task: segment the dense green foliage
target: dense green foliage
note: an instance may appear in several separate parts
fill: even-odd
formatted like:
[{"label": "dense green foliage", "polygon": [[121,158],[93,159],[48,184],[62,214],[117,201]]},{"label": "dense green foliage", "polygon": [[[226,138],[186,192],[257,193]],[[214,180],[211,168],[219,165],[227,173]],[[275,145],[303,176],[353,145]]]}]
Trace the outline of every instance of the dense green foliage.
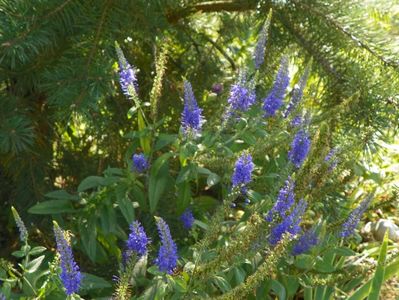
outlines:
[{"label": "dense green foliage", "polygon": [[[58,279],[57,260],[51,251],[54,246],[49,219],[36,216],[49,215],[71,233],[70,238],[79,264],[86,273],[81,295],[86,298],[110,296],[113,292],[111,275],[117,275],[128,227],[133,220],[140,220],[153,241],[147,263],[136,270],[132,293],[145,299],[195,297],[258,298],[268,295],[282,299],[302,295],[307,299],[351,298],[377,297],[382,282],[398,271],[398,261],[391,246],[367,244],[366,256],[379,258],[377,269],[371,262],[357,264],[360,236],[343,242],[336,236],[349,213],[367,193],[375,192],[372,208],[390,208],[397,198],[391,184],[396,179],[392,165],[397,157],[384,165],[379,159],[382,141],[391,142],[398,130],[399,82],[397,51],[399,47],[395,26],[399,19],[398,7],[391,1],[316,1],[170,1],[51,1],[1,0],[0,5],[0,117],[0,196],[7,209],[0,218],[7,225],[0,229],[7,258],[17,236],[9,207],[14,204],[24,220],[32,220],[37,228],[29,227],[29,242],[12,255],[22,260],[20,273],[5,260],[0,263],[0,278],[7,273],[11,283],[3,291],[10,296],[9,286],[13,286],[13,293],[44,297],[65,297]],[[256,82],[256,94],[263,98],[271,88],[281,57],[285,53],[290,59],[291,83],[287,100],[307,66],[311,70],[301,109],[312,116],[309,128],[313,146],[305,165],[295,171],[286,156],[295,132],[288,119],[276,118],[264,122],[260,105],[246,112],[238,122],[225,128],[222,121],[230,86],[236,79],[238,70],[247,67]],[[288,253],[293,241],[286,240],[272,249],[265,238],[271,230],[262,217],[272,206],[283,183],[291,172],[297,182],[296,196],[309,202],[303,228],[315,227],[322,241],[308,254],[294,257]],[[187,141],[179,133],[184,77],[192,82],[196,97],[206,119],[204,134],[199,140]],[[158,240],[153,216],[162,216],[170,226],[181,257],[176,275],[166,275],[153,266]],[[252,205],[245,206],[240,196],[231,191],[230,181],[235,161],[244,149],[252,153],[256,167],[248,195]],[[138,68],[138,97],[131,102],[122,94],[118,82],[115,41],[119,42],[129,62]],[[255,43],[271,7],[273,12],[266,49],[266,62],[256,73],[251,64]],[[132,171],[131,154],[141,150],[149,157],[151,165],[148,174],[139,176]],[[190,233],[182,229],[178,216],[190,205],[197,220]],[[331,173],[323,158],[335,146],[340,147],[338,167]],[[219,95],[210,91],[217,82],[225,87]],[[238,209],[229,208],[233,200],[238,202]],[[258,242],[260,250],[251,247]]]}]

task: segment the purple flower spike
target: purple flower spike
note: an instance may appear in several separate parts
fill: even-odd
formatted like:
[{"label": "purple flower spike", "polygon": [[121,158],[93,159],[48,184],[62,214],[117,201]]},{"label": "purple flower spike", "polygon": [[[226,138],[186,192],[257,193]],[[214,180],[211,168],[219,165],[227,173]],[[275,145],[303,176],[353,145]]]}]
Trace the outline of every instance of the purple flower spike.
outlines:
[{"label": "purple flower spike", "polygon": [[54,224],[54,232],[56,240],[57,246],[57,252],[59,253],[61,264],[61,271],[60,278],[66,290],[66,294],[71,295],[75,293],[79,290],[81,284],[82,278],[79,268],[74,259],[71,247],[68,243],[66,239],[63,231],[58,225]]},{"label": "purple flower spike", "polygon": [[292,250],[292,255],[296,256],[297,255],[304,253],[308,251],[319,242],[318,237],[314,229],[310,229],[300,236],[298,240],[294,246]]},{"label": "purple flower spike", "polygon": [[238,158],[238,159],[235,164],[234,173],[233,171],[232,179],[232,183],[233,187],[240,186],[244,186],[251,182],[252,178],[252,173],[255,165],[252,161],[252,157],[250,154],[244,153]]},{"label": "purple flower spike", "polygon": [[132,97],[131,93],[133,92],[137,94],[138,90],[138,86],[136,74],[136,70],[129,64],[124,55],[121,49],[117,43],[116,47],[117,57],[118,55],[119,72],[120,82],[121,88],[124,94],[129,97]]},{"label": "purple flower spike", "polygon": [[299,225],[302,219],[302,217],[305,212],[307,205],[305,201],[302,198],[289,215],[284,218],[281,223],[277,224],[271,231],[269,239],[270,244],[274,246],[280,241],[284,233],[289,233],[293,235],[298,234],[301,230]]},{"label": "purple flower spike", "polygon": [[140,153],[141,154],[135,154],[132,156],[133,166],[133,170],[137,172],[138,173],[143,173],[149,168],[149,164],[144,154]]},{"label": "purple flower spike", "polygon": [[299,130],[295,136],[291,145],[291,149],[288,154],[289,159],[297,168],[301,167],[309,152],[311,144],[311,142],[310,138],[308,134],[305,130]]},{"label": "purple flower spike", "polygon": [[275,79],[272,89],[267,96],[263,101],[263,108],[266,117],[271,117],[275,115],[277,110],[282,106],[286,91],[290,80],[288,72],[288,59],[285,55],[281,60],[281,64]]},{"label": "purple flower spike", "polygon": [[161,241],[161,245],[158,254],[158,256],[155,262],[161,272],[166,272],[171,274],[176,267],[178,258],[177,247],[171,236],[169,227],[165,221],[161,218],[157,216],[156,221],[157,225],[159,234]]},{"label": "purple flower spike", "polygon": [[265,48],[267,40],[267,32],[269,24],[267,21],[266,24],[263,26],[258,38],[257,45],[256,45],[254,53],[254,57],[255,69],[258,70],[263,63],[264,61],[265,52]]},{"label": "purple flower spike", "polygon": [[128,237],[128,239],[126,243],[127,251],[131,251],[132,252],[137,253],[138,256],[144,256],[147,252],[147,246],[150,242],[144,230],[144,229],[139,221],[134,221],[130,226],[130,233]]},{"label": "purple flower spike", "polygon": [[183,227],[188,230],[192,228],[193,225],[195,220],[192,212],[191,209],[187,208],[184,212],[180,217],[181,222],[183,223]]},{"label": "purple flower spike", "polygon": [[14,207],[11,207],[12,212],[14,219],[19,231],[20,235],[20,240],[23,242],[27,242],[28,238],[28,232],[24,223],[19,215],[17,211]]},{"label": "purple flower spike", "polygon": [[294,195],[295,184],[291,178],[290,176],[285,182],[285,185],[280,189],[277,200],[273,207],[268,213],[265,219],[266,221],[271,222],[273,219],[274,213],[276,213],[281,217],[283,218],[286,214],[287,211],[291,208],[295,201],[295,193]]},{"label": "purple flower spike", "polygon": [[184,81],[184,108],[182,114],[182,118],[181,122],[183,131],[186,136],[193,135],[195,136],[201,132],[202,124],[203,124],[202,109],[199,108],[193,92],[191,84],[187,81]]},{"label": "purple flower spike", "polygon": [[240,111],[245,112],[254,104],[256,100],[256,96],[255,91],[253,87],[250,86],[253,84],[248,84],[245,72],[241,72],[238,81],[234,84],[232,86],[230,91],[230,95],[228,99],[228,102],[230,106],[230,110],[235,111]]},{"label": "purple flower spike", "polygon": [[353,210],[347,219],[342,226],[342,230],[340,234],[341,237],[345,238],[351,236],[354,232],[362,216],[367,209],[373,197],[373,195],[369,195],[363,200],[357,208]]}]

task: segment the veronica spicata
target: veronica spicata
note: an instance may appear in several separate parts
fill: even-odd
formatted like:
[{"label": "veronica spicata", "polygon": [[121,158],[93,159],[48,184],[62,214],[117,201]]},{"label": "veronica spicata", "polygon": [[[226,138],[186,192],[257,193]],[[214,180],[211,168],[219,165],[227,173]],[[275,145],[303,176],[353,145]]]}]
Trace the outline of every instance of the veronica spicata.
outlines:
[{"label": "veronica spicata", "polygon": [[308,154],[310,149],[311,143],[311,142],[310,138],[308,134],[305,130],[301,129],[296,134],[291,145],[291,148],[288,154],[288,157],[291,162],[298,168],[302,165]]},{"label": "veronica spicata", "polygon": [[137,172],[138,173],[143,173],[149,168],[149,164],[147,160],[147,159],[143,153],[139,153],[141,154],[135,154],[132,156],[133,166],[133,170]]},{"label": "veronica spicata", "polygon": [[132,96],[131,93],[133,92],[137,94],[138,90],[138,86],[136,74],[136,70],[132,67],[126,59],[121,49],[117,43],[116,45],[116,50],[118,59],[119,71],[120,82],[121,88],[123,92],[126,96]]},{"label": "veronica spicata", "polygon": [[351,236],[354,232],[364,212],[365,212],[369,205],[371,201],[373,196],[369,194],[359,205],[359,206],[352,211],[347,219],[343,224],[342,226],[342,230],[340,234],[340,236],[345,238]]},{"label": "veronica spicata", "polygon": [[318,241],[318,237],[314,228],[308,230],[299,237],[299,238],[293,247],[292,251],[292,255],[296,256],[297,255],[304,253],[310,250],[313,246],[317,245]]},{"label": "veronica spicata", "polygon": [[17,211],[14,207],[11,207],[12,212],[14,219],[19,231],[20,235],[20,240],[23,242],[27,242],[28,236],[28,232],[24,223],[20,217]]},{"label": "veronica spicata", "polygon": [[184,106],[181,118],[181,123],[183,131],[186,136],[191,135],[196,135],[200,133],[203,122],[202,111],[199,107],[195,98],[191,85],[188,81],[184,81]]},{"label": "veronica spicata", "polygon": [[271,90],[267,96],[263,101],[263,108],[266,117],[270,117],[275,115],[277,110],[283,105],[283,100],[290,80],[288,72],[288,58],[284,55],[281,60],[281,63],[273,85]]},{"label": "veronica spicata", "polygon": [[57,246],[57,252],[59,253],[61,264],[61,271],[60,278],[65,288],[67,295],[71,295],[75,293],[79,290],[81,284],[82,276],[79,270],[79,268],[74,259],[71,247],[65,238],[65,234],[61,228],[55,223],[54,226],[54,232],[56,240]]},{"label": "veronica spicata", "polygon": [[288,178],[285,182],[284,186],[280,189],[277,199],[277,200],[273,207],[268,213],[265,219],[266,221],[271,222],[273,219],[274,213],[277,213],[280,217],[284,217],[286,213],[291,207],[294,204],[295,200],[295,196],[294,192],[295,184],[291,177],[288,177]]},{"label": "veronica spicata", "polygon": [[301,230],[299,225],[302,219],[302,217],[305,212],[307,205],[305,201],[302,198],[287,217],[286,215],[281,222],[273,227],[270,234],[269,241],[271,245],[276,245],[282,238],[283,234],[287,232],[293,235],[298,234]]},{"label": "veronica spicata", "polygon": [[182,223],[184,228],[187,229],[191,229],[193,225],[195,220],[192,212],[191,209],[187,208],[180,217],[180,219]]},{"label": "veronica spicata", "polygon": [[229,111],[230,109],[232,114],[235,111],[246,111],[256,102],[256,97],[255,90],[251,83],[247,82],[246,72],[242,71],[239,75],[239,77],[236,83],[232,85],[230,91],[230,95],[228,99],[228,102],[230,106]]},{"label": "veronica spicata", "polygon": [[127,250],[136,253],[140,258],[140,256],[144,256],[147,252],[147,245],[148,245],[150,241],[147,236],[144,230],[144,229],[139,221],[134,221],[130,226],[130,233],[128,237],[128,239],[126,243]]},{"label": "veronica spicata", "polygon": [[232,182],[233,188],[237,186],[241,186],[242,187],[242,191],[245,192],[245,185],[246,185],[251,182],[252,178],[252,174],[254,167],[254,163],[252,162],[252,158],[251,154],[247,153],[243,153],[237,160],[235,164],[234,171],[232,177]]},{"label": "veronica spicata", "polygon": [[178,258],[177,247],[171,236],[169,227],[165,221],[161,218],[157,216],[156,221],[158,230],[161,241],[161,245],[159,250],[158,255],[155,261],[156,265],[158,266],[160,271],[165,272],[171,274],[176,267]]}]

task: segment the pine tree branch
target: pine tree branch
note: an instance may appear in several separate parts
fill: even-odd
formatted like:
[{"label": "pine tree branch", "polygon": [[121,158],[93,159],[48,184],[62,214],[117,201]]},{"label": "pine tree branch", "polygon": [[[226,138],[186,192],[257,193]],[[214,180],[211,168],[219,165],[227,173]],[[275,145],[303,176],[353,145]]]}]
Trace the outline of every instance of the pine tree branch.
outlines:
[{"label": "pine tree branch", "polygon": [[67,0],[62,3],[62,4],[58,6],[53,10],[47,14],[44,18],[45,19],[49,18],[63,9],[65,9],[63,8],[73,0]]},{"label": "pine tree branch", "polygon": [[[97,27],[96,33],[94,39],[93,45],[90,50],[88,58],[86,65],[86,72],[81,76],[83,80],[87,80],[89,78],[89,74],[90,66],[96,51],[100,37],[103,26],[108,12],[112,2],[112,0],[108,0],[105,4],[99,21]],[[74,102],[74,108],[75,108],[79,107],[84,98],[85,95],[87,91],[83,89]]]},{"label": "pine tree branch", "polygon": [[96,32],[93,45],[91,49],[89,54],[88,59],[86,66],[86,70],[88,71],[92,60],[98,45],[98,43],[103,26],[109,9],[111,5],[112,1],[113,0],[108,0],[105,4],[99,21]]},{"label": "pine tree branch", "polygon": [[[194,34],[204,39],[208,42],[215,48],[216,48],[219,52],[230,64],[233,71],[236,70],[236,66],[234,61],[223,48],[214,41],[208,36],[204,33],[199,33],[193,30],[191,30],[193,34]],[[201,51],[199,51],[197,46],[199,45],[192,37],[189,33],[188,30],[183,27],[182,26],[182,30],[186,33],[190,40],[192,40],[194,45],[195,46],[198,53],[199,55]]]},{"label": "pine tree branch", "polygon": [[[23,32],[18,36],[11,40],[4,42],[0,45],[1,47],[8,48],[12,46],[27,36],[33,31],[37,29],[42,24],[40,24],[35,21],[27,30]],[[67,0],[45,15],[37,18],[34,20],[38,20],[42,21],[47,19],[51,17],[65,8],[65,6],[71,2],[73,0]]]},{"label": "pine tree branch", "polygon": [[351,41],[355,43],[356,46],[359,46],[369,52],[373,56],[382,62],[385,66],[389,66],[396,69],[399,67],[399,64],[393,61],[387,60],[383,56],[379,54],[364,42],[349,31],[336,21],[330,17],[326,14],[306,4],[301,1],[295,0],[291,0],[299,7],[301,7],[302,12],[310,12],[314,15],[325,21],[329,26],[334,28],[339,31],[344,35],[348,37]]},{"label": "pine tree branch", "polygon": [[221,53],[230,64],[233,71],[237,70],[236,69],[236,66],[233,59],[230,57],[224,49],[209,37],[205,34],[202,33],[201,35],[205,38],[205,40],[209,42],[213,46]]},{"label": "pine tree branch", "polygon": [[202,12],[204,13],[226,11],[229,12],[240,12],[245,11],[252,10],[256,9],[258,2],[257,0],[223,0],[221,1],[214,1],[202,2],[194,4],[188,6],[174,11],[170,11],[166,13],[166,17],[168,21],[172,24],[176,23],[181,19],[185,18],[197,12]]},{"label": "pine tree branch", "polygon": [[324,58],[322,53],[316,52],[314,47],[312,47],[312,43],[306,39],[302,33],[294,27],[292,23],[287,20],[283,12],[282,14],[279,10],[275,10],[274,15],[287,31],[289,33],[294,37],[298,44],[308,52],[313,58],[324,70],[328,74],[332,75],[339,82],[343,83],[344,79],[343,75],[338,72],[337,70],[332,67],[329,61]]}]

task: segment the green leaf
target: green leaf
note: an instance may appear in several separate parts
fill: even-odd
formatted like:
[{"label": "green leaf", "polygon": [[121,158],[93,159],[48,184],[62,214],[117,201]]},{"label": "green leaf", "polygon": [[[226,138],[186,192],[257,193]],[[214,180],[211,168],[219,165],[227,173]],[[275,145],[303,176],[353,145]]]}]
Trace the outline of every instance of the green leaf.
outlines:
[{"label": "green leaf", "polygon": [[304,287],[304,300],[313,300],[313,288],[308,287]]},{"label": "green leaf", "polygon": [[79,196],[70,194],[64,190],[56,190],[58,191],[53,191],[45,194],[44,196],[48,198],[54,199],[65,200],[70,200],[75,201],[79,200]]},{"label": "green leaf", "polygon": [[30,255],[34,256],[39,254],[45,251],[46,249],[45,247],[41,246],[36,246],[38,247],[34,247],[31,251],[30,249],[29,254]]},{"label": "green leaf", "polygon": [[210,196],[204,195],[205,196],[201,196],[194,198],[196,208],[197,208],[202,211],[206,212],[210,210],[215,209],[218,205],[219,203],[217,199]]},{"label": "green leaf", "polygon": [[115,210],[112,205],[113,204],[108,204],[103,206],[100,212],[101,227],[106,234],[115,232],[116,224],[116,217]]},{"label": "green leaf", "polygon": [[241,136],[242,140],[246,143],[250,145],[255,145],[256,143],[256,137],[252,134],[248,132],[245,133],[245,134]]},{"label": "green leaf", "polygon": [[158,174],[158,173],[160,169],[165,163],[167,160],[173,156],[173,153],[169,152],[167,153],[165,153],[156,159],[156,160],[151,168],[151,174],[155,174],[154,175]]},{"label": "green leaf", "polygon": [[192,169],[191,165],[187,165],[180,170],[179,174],[176,179],[176,184],[179,184],[190,179],[191,175]]},{"label": "green leaf", "polygon": [[187,290],[187,282],[181,277],[175,277],[177,278],[173,278],[173,287],[176,292],[184,294]]},{"label": "green leaf", "polygon": [[172,155],[172,153],[166,153],[159,157],[155,162],[151,169],[149,183],[149,189],[148,194],[150,211],[151,213],[155,212],[157,205],[167,186],[170,181],[169,178],[169,169],[167,161]]},{"label": "green leaf", "polygon": [[148,210],[148,206],[146,201],[146,197],[144,193],[140,187],[136,185],[135,184],[132,188],[132,194],[129,194],[133,199],[139,203],[141,209],[146,210]]},{"label": "green leaf", "polygon": [[[151,150],[151,137],[150,132],[147,132],[146,136],[140,137],[140,144],[145,154],[149,155]],[[137,116],[137,119],[139,131],[144,131],[146,128],[145,122],[143,117],[143,113],[141,112],[139,112]]]},{"label": "green leaf", "polygon": [[357,254],[357,253],[350,249],[345,247],[335,247],[337,248],[332,248],[326,251],[325,254],[328,255],[335,254],[339,256],[353,256]]},{"label": "green leaf", "polygon": [[195,224],[201,228],[205,230],[208,230],[209,228],[208,224],[205,223],[201,221],[197,220],[195,220],[194,223]]},{"label": "green leaf", "polygon": [[382,284],[383,284],[386,264],[386,260],[388,243],[388,235],[389,231],[388,229],[385,233],[384,239],[381,248],[377,267],[372,283],[368,300],[378,300]]},{"label": "green leaf", "polygon": [[331,273],[335,271],[335,268],[331,263],[327,257],[324,257],[324,258],[317,261],[314,267],[314,271],[315,270],[322,273]]},{"label": "green leaf", "polygon": [[279,299],[280,300],[285,300],[286,298],[286,292],[284,287],[281,283],[276,280],[272,280],[272,284],[271,289],[275,292]]},{"label": "green leaf", "polygon": [[236,282],[237,285],[243,283],[246,277],[246,273],[242,268],[238,267],[234,268],[234,274]]},{"label": "green leaf", "polygon": [[150,178],[149,183],[149,201],[150,211],[151,213],[155,212],[156,209],[159,201],[165,190],[169,182],[169,180],[167,176],[168,174],[168,166],[164,166],[161,170],[159,176],[153,177]]},{"label": "green leaf", "polygon": [[12,253],[11,255],[18,258],[21,258],[25,256],[25,251],[19,250],[13,252]]},{"label": "green leaf", "polygon": [[[164,297],[167,286],[168,285],[164,282],[159,280],[157,280],[153,283],[154,284],[144,291],[143,296],[139,299],[143,299],[160,300],[165,299],[165,297]],[[159,274],[161,275],[165,274],[163,273]]]},{"label": "green leaf", "polygon": [[131,201],[126,197],[119,197],[117,201],[119,208],[121,212],[128,224],[130,224],[134,221],[135,217],[135,213],[132,201]]},{"label": "green leaf", "polygon": [[105,184],[104,178],[99,176],[90,176],[86,178],[79,184],[78,188],[78,192],[82,192],[92,188],[94,188]]},{"label": "green leaf", "polygon": [[70,200],[50,200],[48,201],[40,202],[35,205],[28,210],[29,213],[34,214],[50,214],[71,213],[75,213],[77,210],[74,209]]},{"label": "green leaf", "polygon": [[212,173],[208,176],[207,181],[208,188],[209,187],[216,185],[219,181],[220,183],[220,179],[219,175],[215,174],[216,173]]},{"label": "green leaf", "polygon": [[177,135],[173,134],[160,134],[154,147],[153,151],[157,151],[161,149],[166,146],[175,142],[177,138]]},{"label": "green leaf", "polygon": [[[362,300],[369,295],[369,294],[373,279],[371,279],[353,293],[347,300]],[[388,280],[394,276],[399,273],[399,259],[397,259],[394,261],[385,268],[385,271],[383,279],[384,281]]]},{"label": "green leaf", "polygon": [[206,175],[210,175],[212,173],[209,169],[201,167],[197,167],[197,171],[199,174]]},{"label": "green leaf", "polygon": [[314,259],[312,256],[304,254],[300,254],[302,255],[297,256],[294,263],[295,266],[300,269],[309,270],[313,267],[314,263]]},{"label": "green leaf", "polygon": [[124,172],[124,170],[119,168],[114,168],[108,167],[103,173],[105,174],[103,175],[110,176],[123,176]]},{"label": "green leaf", "polygon": [[184,182],[182,183],[177,185],[178,193],[177,209],[177,213],[180,214],[187,208],[190,203],[191,195],[191,187],[189,182]]},{"label": "green leaf", "polygon": [[154,275],[164,275],[164,273],[160,271],[159,270],[158,266],[154,266],[156,265],[149,267],[147,270],[148,273]]},{"label": "green leaf", "polygon": [[112,286],[110,283],[101,277],[96,276],[88,273],[82,273],[83,277],[81,290],[94,290],[107,288],[111,288]]},{"label": "green leaf", "polygon": [[79,231],[84,249],[91,261],[95,262],[96,260],[97,248],[97,219],[95,215],[91,215],[87,222],[88,223],[80,222],[79,225]]},{"label": "green leaf", "polygon": [[282,277],[280,281],[284,286],[286,290],[287,296],[288,299],[292,299],[297,293],[298,289],[300,285],[297,276],[294,276],[286,275]]},{"label": "green leaf", "polygon": [[215,275],[214,277],[213,275],[213,282],[214,282],[216,286],[218,286],[220,290],[224,293],[225,293],[231,290],[232,288],[229,282],[223,277]]},{"label": "green leaf", "polygon": [[45,257],[45,255],[43,255],[29,262],[26,267],[26,272],[31,273],[32,273],[38,270],[38,269],[42,263]]}]

